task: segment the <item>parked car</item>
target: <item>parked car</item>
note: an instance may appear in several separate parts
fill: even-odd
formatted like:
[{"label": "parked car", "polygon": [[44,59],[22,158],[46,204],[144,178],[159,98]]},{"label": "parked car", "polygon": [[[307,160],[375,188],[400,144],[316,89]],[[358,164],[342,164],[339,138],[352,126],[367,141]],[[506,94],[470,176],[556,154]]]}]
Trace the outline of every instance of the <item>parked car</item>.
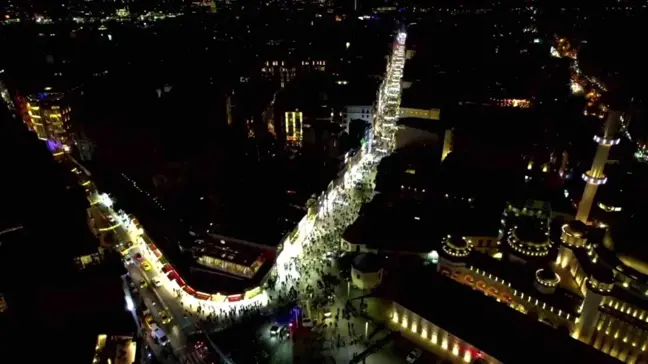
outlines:
[{"label": "parked car", "polygon": [[302,326],[308,328],[310,328],[314,326],[314,325],[313,321],[309,318],[303,318],[302,321]]},{"label": "parked car", "polygon": [[422,354],[422,350],[418,348],[415,348],[407,355],[406,360],[409,363],[414,363],[419,359]]},{"label": "parked car", "polygon": [[269,330],[271,336],[277,336],[279,335],[281,331],[281,327],[277,325],[272,325]]}]

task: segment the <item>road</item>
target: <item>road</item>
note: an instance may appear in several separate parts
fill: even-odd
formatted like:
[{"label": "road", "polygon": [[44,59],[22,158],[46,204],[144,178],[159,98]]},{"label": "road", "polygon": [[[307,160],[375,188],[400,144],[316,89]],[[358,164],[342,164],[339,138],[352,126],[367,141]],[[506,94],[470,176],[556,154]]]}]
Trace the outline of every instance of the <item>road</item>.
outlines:
[{"label": "road", "polygon": [[[154,279],[159,279],[162,274],[159,268],[152,266],[151,270],[146,271],[142,268],[142,264],[136,259],[136,254],[142,254],[143,259],[142,262],[146,261],[150,263],[152,261],[146,252],[138,246],[135,246],[129,250],[127,254],[130,258],[130,263],[125,264],[128,273],[135,285],[143,302],[150,312],[154,320],[167,334],[173,355],[180,360],[186,356],[191,354],[187,352],[187,334],[194,331],[192,323],[184,317],[184,312],[178,303],[173,292],[168,290],[166,286],[155,287],[154,283]],[[159,355],[161,351],[158,345],[153,342],[149,336],[149,343],[156,353],[158,358],[165,358]],[[164,311],[171,318],[171,322],[164,324],[159,315]],[[145,323],[142,326],[146,333],[150,333],[147,327]],[[189,362],[201,363],[200,361],[194,360]]]},{"label": "road", "polygon": [[[362,155],[350,165],[342,180],[336,182],[322,203],[314,220],[309,222],[294,241],[286,243],[284,251],[277,261],[278,280],[275,289],[284,294],[294,288],[298,291],[303,307],[308,308],[313,296],[321,295],[321,289],[313,292],[312,287],[316,287],[324,274],[339,275],[334,266],[329,264],[325,255],[331,253],[335,256],[340,247],[341,235],[345,228],[355,220],[363,202],[352,194],[356,184],[365,184],[373,187],[379,160],[390,153],[395,146],[395,134],[399,111],[401,86],[400,85],[405,59],[405,35],[400,35],[398,39],[382,86],[374,124],[379,138],[375,141],[377,153],[366,153]],[[348,319],[340,317],[336,326],[334,318],[330,319],[328,323],[333,325],[325,330],[325,355],[329,356],[337,362],[348,362],[354,354],[362,352],[366,347],[363,343],[349,344],[355,339],[364,337],[365,320],[351,315]],[[389,343],[386,347],[369,357],[366,363],[394,363],[405,362],[404,358],[413,346],[405,351],[392,349],[403,346]],[[344,309],[348,295],[337,293],[346,289],[337,289],[335,302],[319,311],[335,313]],[[279,345],[270,351],[282,354],[285,346],[290,344],[262,332],[270,344]],[[287,362],[283,355],[277,355],[273,362]],[[314,319],[322,316],[313,313],[316,309],[306,313]],[[336,345],[339,341],[347,343],[340,346]],[[351,322],[355,329],[349,330]],[[344,279],[341,284],[346,286]]]}]

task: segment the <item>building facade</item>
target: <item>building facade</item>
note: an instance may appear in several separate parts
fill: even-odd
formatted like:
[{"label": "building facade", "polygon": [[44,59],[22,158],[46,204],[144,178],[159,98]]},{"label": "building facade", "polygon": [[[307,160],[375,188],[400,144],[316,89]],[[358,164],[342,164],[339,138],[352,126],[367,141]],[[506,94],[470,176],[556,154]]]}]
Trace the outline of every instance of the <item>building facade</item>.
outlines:
[{"label": "building facade", "polygon": [[75,137],[71,122],[71,108],[65,100],[65,94],[58,92],[51,92],[51,88],[45,88],[44,92],[28,96],[24,100],[24,104],[22,105],[25,109],[21,114],[29,129],[35,132],[39,139],[46,141],[50,150],[54,153],[70,149],[75,143]]}]

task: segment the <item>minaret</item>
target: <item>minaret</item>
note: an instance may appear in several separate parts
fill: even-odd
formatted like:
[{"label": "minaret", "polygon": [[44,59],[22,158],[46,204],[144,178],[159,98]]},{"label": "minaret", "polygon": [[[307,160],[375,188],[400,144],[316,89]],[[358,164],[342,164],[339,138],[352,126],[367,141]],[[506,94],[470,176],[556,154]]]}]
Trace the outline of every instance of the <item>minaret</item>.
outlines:
[{"label": "minaret", "polygon": [[449,153],[452,152],[453,148],[453,129],[449,128],[445,130],[443,146],[442,151],[441,161],[443,162]]},{"label": "minaret", "polygon": [[228,94],[226,96],[226,114],[227,122],[228,126],[231,126],[233,121],[232,120],[232,107],[231,96],[232,95]]},{"label": "minaret", "polygon": [[576,219],[587,224],[591,209],[598,186],[607,183],[607,178],[603,172],[608,159],[609,153],[612,146],[619,144],[620,140],[617,134],[619,129],[621,112],[610,110],[606,121],[603,128],[603,136],[595,135],[593,139],[599,144],[590,170],[584,173],[582,177],[586,183],[583,194],[580,201],[576,215]]},{"label": "minaret", "polygon": [[562,177],[564,177],[566,169],[567,169],[568,161],[568,152],[565,150],[564,152],[563,150],[561,164],[559,170],[559,175]]}]

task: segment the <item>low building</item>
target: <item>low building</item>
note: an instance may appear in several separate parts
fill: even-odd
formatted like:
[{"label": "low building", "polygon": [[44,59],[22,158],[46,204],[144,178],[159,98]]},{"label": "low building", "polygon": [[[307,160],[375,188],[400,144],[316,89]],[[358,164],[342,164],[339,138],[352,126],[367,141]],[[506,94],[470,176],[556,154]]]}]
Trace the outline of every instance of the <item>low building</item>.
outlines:
[{"label": "low building", "polygon": [[375,288],[381,283],[383,276],[383,268],[380,259],[377,255],[370,253],[362,253],[353,258],[351,269],[351,280],[356,287],[362,290],[370,290]]},{"label": "low building", "polygon": [[349,126],[352,120],[362,120],[368,123],[372,123],[373,119],[373,105],[368,104],[366,105],[347,105],[344,110],[342,114],[343,119],[345,124],[347,133],[349,133]]},{"label": "low building", "polygon": [[[545,363],[553,361],[564,362],[613,363],[617,361],[570,337],[565,333],[561,335],[556,334],[555,330],[529,317],[506,307],[474,290],[454,283],[449,279],[422,269],[406,269],[390,278],[376,293],[381,303],[374,307],[382,307],[384,311],[377,311],[377,319],[386,321],[390,329],[400,331],[401,335],[442,358],[446,358],[454,362],[477,363]],[[434,294],[427,297],[421,296],[418,282],[423,278],[428,285],[434,288]]]},{"label": "low building", "polygon": [[427,120],[421,120],[420,118],[402,117],[397,122],[398,128],[396,135],[396,150],[402,149],[407,147],[416,146],[426,146],[432,148],[438,147],[443,143],[439,141],[443,139],[444,130],[443,125],[435,124]]},{"label": "low building", "polygon": [[93,364],[133,364],[137,362],[138,346],[136,340],[133,336],[118,335],[98,334],[95,349],[95,354],[93,360]]},{"label": "low building", "polygon": [[438,249],[438,242],[449,234],[464,237],[471,246],[480,251],[496,254],[499,243],[501,226],[499,223],[500,213],[494,210],[473,208],[456,204],[448,199],[430,201],[406,200],[393,199],[381,193],[362,208],[359,217],[345,231],[342,236],[341,250],[351,252],[366,252],[403,255],[416,255],[425,259],[431,251]]}]

